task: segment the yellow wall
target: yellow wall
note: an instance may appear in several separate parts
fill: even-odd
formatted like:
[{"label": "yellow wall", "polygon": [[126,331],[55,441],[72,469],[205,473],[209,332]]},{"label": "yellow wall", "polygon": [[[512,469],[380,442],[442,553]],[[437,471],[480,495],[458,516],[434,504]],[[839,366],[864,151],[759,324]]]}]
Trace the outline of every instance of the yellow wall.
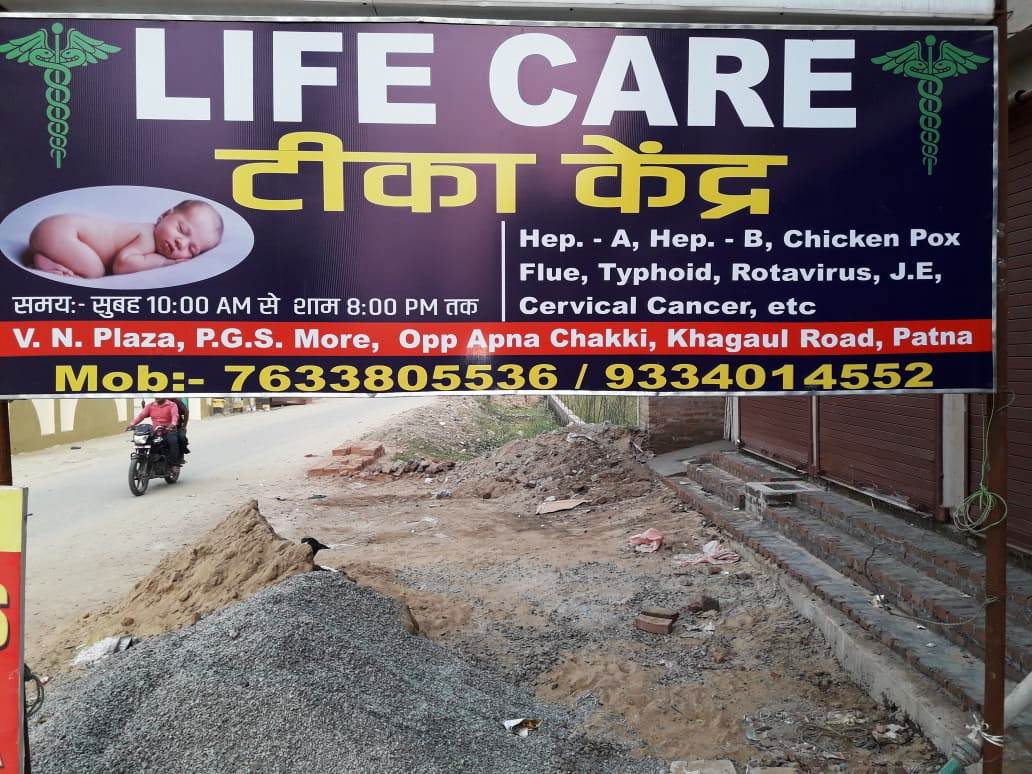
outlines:
[{"label": "yellow wall", "polygon": [[116,434],[122,430],[135,413],[130,399],[28,399],[11,401],[10,406],[12,445],[15,453],[36,450],[56,445]]},{"label": "yellow wall", "polygon": [[[14,453],[38,450],[52,446],[73,443],[120,433],[143,406],[141,399],[116,398],[98,398],[94,399],[26,399],[10,401],[12,446]],[[236,397],[223,399],[227,409],[218,413],[229,414],[254,409],[256,402],[267,405],[267,401]],[[210,399],[190,398],[191,421],[204,419],[213,415]]]}]

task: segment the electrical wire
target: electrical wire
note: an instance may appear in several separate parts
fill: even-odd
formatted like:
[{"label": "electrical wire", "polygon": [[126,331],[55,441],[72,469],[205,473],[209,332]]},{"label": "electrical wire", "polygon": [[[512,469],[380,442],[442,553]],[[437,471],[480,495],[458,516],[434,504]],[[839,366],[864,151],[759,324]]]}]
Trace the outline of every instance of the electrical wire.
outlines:
[{"label": "electrical wire", "polygon": [[998,747],[1004,747],[1006,740],[1005,734],[995,735],[988,732],[988,723],[976,714],[973,715],[974,723],[966,726],[969,731],[978,733],[985,742],[992,744]]},{"label": "electrical wire", "polygon": [[26,717],[32,717],[43,705],[45,698],[45,693],[43,684],[39,677],[34,673],[28,665],[24,665],[23,680],[27,683],[31,682],[34,686],[35,690],[35,697],[29,702],[28,695],[28,691],[26,691],[26,705],[25,707]]},{"label": "electrical wire", "polygon": [[[1007,519],[1008,507],[1006,500],[990,490],[986,484],[987,475],[989,470],[988,445],[988,437],[990,428],[995,415],[1002,412],[1014,404],[1017,396],[1014,392],[1009,391],[1009,400],[1004,406],[987,411],[983,420],[982,443],[982,457],[980,469],[980,481],[975,490],[962,501],[960,508],[956,509],[952,516],[954,525],[958,530],[981,536],[991,528],[1001,524]],[[991,521],[992,515],[999,508],[1000,516],[995,521]]]}]

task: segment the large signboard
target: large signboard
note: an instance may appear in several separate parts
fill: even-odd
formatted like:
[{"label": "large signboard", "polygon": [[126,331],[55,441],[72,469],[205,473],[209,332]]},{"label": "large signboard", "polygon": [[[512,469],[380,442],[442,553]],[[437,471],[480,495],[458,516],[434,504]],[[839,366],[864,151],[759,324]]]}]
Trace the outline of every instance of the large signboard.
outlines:
[{"label": "large signboard", "polygon": [[4,17],[0,18],[0,114],[6,156],[0,168],[0,395],[435,392],[517,390],[746,393],[987,391],[993,388],[996,95],[994,29],[551,25],[523,23],[321,22]]},{"label": "large signboard", "polygon": [[23,763],[22,716],[24,711],[22,666],[23,660],[23,606],[24,568],[23,564],[25,505],[25,489],[0,486],[0,730],[0,771],[21,772]]}]

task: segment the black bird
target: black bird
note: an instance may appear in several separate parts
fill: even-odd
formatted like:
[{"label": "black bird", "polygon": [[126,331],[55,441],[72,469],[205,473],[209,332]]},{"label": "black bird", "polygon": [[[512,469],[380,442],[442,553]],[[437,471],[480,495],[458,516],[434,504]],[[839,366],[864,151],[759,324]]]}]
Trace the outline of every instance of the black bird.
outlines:
[{"label": "black bird", "polygon": [[[311,537],[305,537],[299,542],[308,546],[311,551],[313,562],[316,555],[320,550],[330,550],[330,547]],[[315,564],[313,569],[317,571],[341,572],[339,570]]]},{"label": "black bird", "polygon": [[306,537],[299,541],[303,544],[308,545],[311,550],[313,559],[319,550],[330,550],[330,547],[311,537]]}]

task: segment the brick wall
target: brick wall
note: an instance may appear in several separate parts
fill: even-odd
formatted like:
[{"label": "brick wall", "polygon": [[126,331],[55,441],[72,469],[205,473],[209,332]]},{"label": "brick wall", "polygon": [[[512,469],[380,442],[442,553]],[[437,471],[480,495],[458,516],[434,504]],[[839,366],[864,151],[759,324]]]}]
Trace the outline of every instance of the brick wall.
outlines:
[{"label": "brick wall", "polygon": [[724,433],[725,397],[674,397],[641,398],[641,411],[642,425],[648,430],[650,447],[655,452],[660,453],[721,439]]}]

